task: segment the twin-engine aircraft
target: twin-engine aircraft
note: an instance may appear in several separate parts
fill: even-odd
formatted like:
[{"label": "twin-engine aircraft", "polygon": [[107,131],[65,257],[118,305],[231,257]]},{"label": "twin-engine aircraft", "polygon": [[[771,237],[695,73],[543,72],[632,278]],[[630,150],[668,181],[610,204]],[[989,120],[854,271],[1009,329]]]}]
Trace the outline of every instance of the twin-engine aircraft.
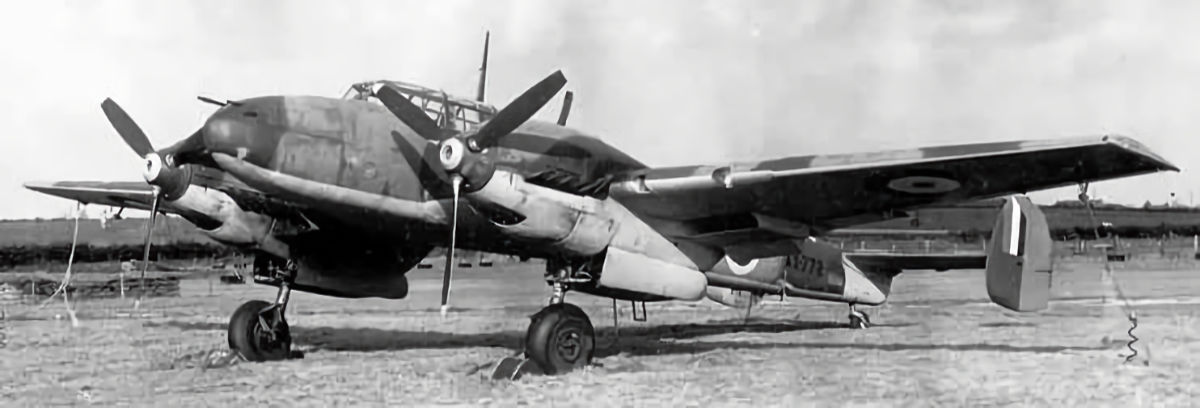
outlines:
[{"label": "twin-engine aircraft", "polygon": [[[865,153],[792,156],[754,162],[671,167],[649,167],[596,137],[565,125],[572,93],[568,92],[557,123],[531,119],[567,82],[562,72],[555,72],[500,109],[483,102],[483,79],[474,101],[405,82],[379,81],[355,84],[345,97],[267,96],[224,102],[200,98],[221,106],[193,134],[170,146],[156,150],[136,123],[111,99],[100,105],[121,138],[145,161],[144,182],[27,182],[26,188],[86,203],[151,210],[150,229],[158,212],[179,214],[216,241],[253,253],[255,281],[280,287],[275,301],[248,301],[235,311],[228,326],[229,346],[250,361],[278,360],[290,356],[291,337],[284,313],[292,290],[346,298],[406,298],[406,274],[436,247],[446,247],[450,261],[455,248],[545,259],[550,303],[532,318],[525,340],[525,357],[546,374],[562,373],[589,364],[594,350],[593,327],[583,310],[563,300],[568,291],[639,302],[710,299],[727,304],[743,304],[769,293],[848,303],[852,327],[864,328],[871,322],[856,306],[883,304],[894,276],[905,269],[986,269],[988,293],[994,303],[1015,311],[1036,311],[1048,306],[1051,243],[1043,213],[1024,196],[1013,196],[999,212],[989,248],[985,254],[960,256],[847,253],[820,240],[827,232],[890,218],[908,209],[1020,194],[1036,190],[1178,169],[1131,138],[1116,136],[956,145]],[[448,304],[453,262],[447,261],[442,291],[443,314]],[[751,296],[728,296],[734,290]]]}]

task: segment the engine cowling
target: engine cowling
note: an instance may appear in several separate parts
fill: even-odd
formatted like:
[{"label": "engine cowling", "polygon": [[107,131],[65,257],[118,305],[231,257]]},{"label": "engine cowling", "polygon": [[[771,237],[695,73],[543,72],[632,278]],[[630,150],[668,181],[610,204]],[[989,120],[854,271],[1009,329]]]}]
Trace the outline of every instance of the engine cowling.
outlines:
[{"label": "engine cowling", "polygon": [[690,259],[664,237],[617,201],[574,195],[528,183],[519,175],[499,168],[483,187],[466,195],[482,212],[495,214],[493,224],[514,239],[538,244],[550,248],[559,255],[570,258],[593,258],[593,273],[599,274],[595,282],[598,287],[642,293],[676,299],[698,300],[704,296],[707,280]]},{"label": "engine cowling", "polygon": [[204,234],[223,244],[244,248],[254,248],[282,258],[288,258],[290,254],[287,245],[279,241],[271,233],[273,219],[265,215],[244,210],[227,194],[217,189],[190,187],[179,193],[178,198],[170,201],[170,205],[180,211],[187,219],[191,213],[204,217],[204,222],[193,222]]}]

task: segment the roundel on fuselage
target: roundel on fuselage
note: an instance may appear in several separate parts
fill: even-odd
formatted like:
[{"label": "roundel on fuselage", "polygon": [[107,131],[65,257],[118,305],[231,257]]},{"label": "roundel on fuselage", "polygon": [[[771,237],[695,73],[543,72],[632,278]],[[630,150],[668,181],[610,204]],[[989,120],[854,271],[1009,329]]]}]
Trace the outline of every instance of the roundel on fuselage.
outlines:
[{"label": "roundel on fuselage", "polygon": [[731,272],[735,275],[745,275],[751,273],[756,267],[759,259],[754,259],[750,260],[747,264],[743,265],[739,264],[727,255],[725,258]]}]

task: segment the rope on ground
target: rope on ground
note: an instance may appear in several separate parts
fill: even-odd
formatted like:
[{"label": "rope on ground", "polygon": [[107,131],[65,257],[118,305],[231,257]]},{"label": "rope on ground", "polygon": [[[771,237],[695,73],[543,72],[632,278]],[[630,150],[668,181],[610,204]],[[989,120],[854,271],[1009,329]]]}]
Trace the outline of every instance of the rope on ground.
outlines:
[{"label": "rope on ground", "polygon": [[77,202],[74,214],[74,223],[71,247],[63,280],[56,290],[44,301],[37,308],[42,309],[60,293],[62,293],[66,309],[73,326],[78,327],[78,321],[75,313],[69,302],[69,295],[66,289],[68,287],[71,277],[71,270],[73,263],[74,256],[76,251],[80,216],[84,209],[83,205]]}]

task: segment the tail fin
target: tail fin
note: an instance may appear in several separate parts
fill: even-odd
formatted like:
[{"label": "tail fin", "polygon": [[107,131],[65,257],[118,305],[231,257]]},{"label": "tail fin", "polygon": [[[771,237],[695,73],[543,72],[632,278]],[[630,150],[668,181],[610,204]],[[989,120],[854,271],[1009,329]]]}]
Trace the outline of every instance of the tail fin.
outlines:
[{"label": "tail fin", "polygon": [[482,62],[480,68],[480,74],[477,91],[476,100],[483,103],[485,95],[485,90],[487,71],[488,51],[490,39],[490,30],[485,35],[485,41],[483,51]]},{"label": "tail fin", "polygon": [[1027,196],[1011,197],[998,213],[986,262],[986,284],[989,297],[994,303],[1014,311],[1023,312],[1044,310],[1048,305],[1052,266],[1052,243],[1044,214]]}]

